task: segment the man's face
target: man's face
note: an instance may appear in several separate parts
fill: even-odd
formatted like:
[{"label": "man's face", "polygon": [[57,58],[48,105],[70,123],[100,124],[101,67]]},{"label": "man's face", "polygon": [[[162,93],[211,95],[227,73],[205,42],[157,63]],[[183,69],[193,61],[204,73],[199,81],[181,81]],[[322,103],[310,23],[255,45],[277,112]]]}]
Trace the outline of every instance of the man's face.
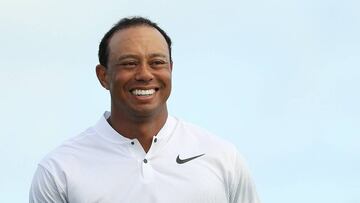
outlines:
[{"label": "man's face", "polygon": [[163,36],[154,28],[147,26],[137,26],[121,30],[114,34],[110,40],[108,45],[109,51],[108,65],[105,79],[107,83],[105,87],[110,91],[113,108],[123,114],[128,114],[134,116],[150,116],[157,113],[166,112],[166,103],[171,91],[171,75],[172,65],[170,61],[168,46]]}]

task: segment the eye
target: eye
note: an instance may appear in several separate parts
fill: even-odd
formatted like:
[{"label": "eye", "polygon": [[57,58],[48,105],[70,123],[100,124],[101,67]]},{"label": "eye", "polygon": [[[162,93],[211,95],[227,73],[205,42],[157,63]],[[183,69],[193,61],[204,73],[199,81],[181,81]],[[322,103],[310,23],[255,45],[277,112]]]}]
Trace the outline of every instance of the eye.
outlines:
[{"label": "eye", "polygon": [[135,61],[123,61],[125,62],[121,62],[120,65],[121,66],[125,68],[132,68],[137,66],[137,62]]},{"label": "eye", "polygon": [[153,66],[157,67],[158,66],[162,66],[166,64],[167,64],[167,62],[163,60],[157,59],[158,60],[154,60],[150,62],[150,65]]}]

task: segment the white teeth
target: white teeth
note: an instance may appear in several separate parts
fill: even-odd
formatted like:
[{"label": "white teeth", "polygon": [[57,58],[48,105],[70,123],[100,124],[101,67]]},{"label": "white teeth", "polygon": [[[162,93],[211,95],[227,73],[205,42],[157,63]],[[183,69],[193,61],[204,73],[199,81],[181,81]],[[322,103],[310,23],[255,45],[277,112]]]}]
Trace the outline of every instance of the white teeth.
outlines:
[{"label": "white teeth", "polygon": [[155,93],[155,89],[142,90],[140,89],[134,89],[136,90],[132,90],[131,92],[133,95],[140,96],[149,96]]}]

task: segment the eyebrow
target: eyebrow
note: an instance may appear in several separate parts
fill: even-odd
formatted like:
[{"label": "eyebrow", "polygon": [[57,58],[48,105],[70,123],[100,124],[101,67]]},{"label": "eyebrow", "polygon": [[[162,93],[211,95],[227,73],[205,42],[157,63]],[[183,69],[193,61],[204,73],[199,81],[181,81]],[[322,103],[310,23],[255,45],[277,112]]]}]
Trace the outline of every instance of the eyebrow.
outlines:
[{"label": "eyebrow", "polygon": [[149,55],[151,58],[156,57],[161,57],[166,58],[166,55],[164,54],[158,53],[154,53]]},{"label": "eyebrow", "polygon": [[[119,57],[118,57],[117,61],[119,61],[129,58],[139,58],[139,56],[135,54],[127,54],[123,55]],[[149,58],[160,57],[164,58],[168,57],[164,54],[158,53],[153,53],[147,56],[151,57]]]},{"label": "eyebrow", "polygon": [[123,55],[116,59],[118,60],[116,61],[120,61],[127,58],[138,58],[138,56],[134,54],[127,54]]}]

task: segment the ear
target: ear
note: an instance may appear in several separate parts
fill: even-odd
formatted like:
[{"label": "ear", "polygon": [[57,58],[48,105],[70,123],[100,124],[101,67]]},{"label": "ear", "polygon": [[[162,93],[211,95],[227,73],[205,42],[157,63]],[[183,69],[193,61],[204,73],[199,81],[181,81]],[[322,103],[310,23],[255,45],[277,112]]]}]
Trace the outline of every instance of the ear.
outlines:
[{"label": "ear", "polygon": [[107,80],[107,71],[106,67],[102,66],[104,65],[98,64],[96,67],[96,74],[98,79],[100,83],[105,89],[109,90],[109,84]]},{"label": "ear", "polygon": [[173,67],[173,62],[171,62],[170,65],[170,70],[172,73]]}]

